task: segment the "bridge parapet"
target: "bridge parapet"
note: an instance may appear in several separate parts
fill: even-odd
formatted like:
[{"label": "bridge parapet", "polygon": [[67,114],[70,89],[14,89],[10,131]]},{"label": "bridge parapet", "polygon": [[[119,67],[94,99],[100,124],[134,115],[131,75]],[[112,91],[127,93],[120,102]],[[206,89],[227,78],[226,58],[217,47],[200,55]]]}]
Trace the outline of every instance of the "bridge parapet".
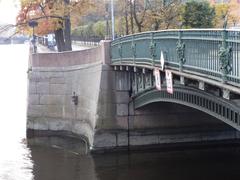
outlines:
[{"label": "bridge parapet", "polygon": [[[97,125],[103,118],[107,119],[107,117],[111,115],[107,110],[111,111],[111,107],[106,110],[108,102],[112,102],[110,94],[112,89],[108,87],[110,83],[106,77],[110,76],[111,72],[111,68],[106,64],[109,64],[109,41],[103,41],[99,47],[85,50],[59,53],[49,53],[33,54],[30,58],[28,76],[28,97],[27,120],[28,137],[32,137],[46,135],[57,135],[81,137],[87,141],[89,145],[93,145],[95,129]],[[108,117],[112,120],[113,118]]]},{"label": "bridge parapet", "polygon": [[172,30],[156,31],[137,34],[119,38],[115,40],[111,43],[111,55],[112,65],[125,65],[147,67],[152,69],[156,67],[161,67],[160,61],[161,53],[163,54],[166,68],[186,72],[230,84],[236,86],[240,86],[240,63],[239,59],[240,55],[240,31],[221,29],[192,29],[190,30]]},{"label": "bridge parapet", "polygon": [[[240,63],[239,59],[240,55],[240,31],[221,29],[193,29],[189,30],[171,30],[148,32],[124,37],[114,40],[111,44],[111,58],[112,64],[117,71],[128,72],[131,83],[130,91],[132,96],[132,101],[136,109],[143,107],[154,102],[171,102],[186,105],[207,113],[237,129],[240,130],[240,113],[239,109],[240,89]],[[166,93],[166,77],[163,69],[169,69],[173,74],[173,88],[174,90],[172,94]],[[152,69],[160,69],[162,89],[161,91],[154,90],[156,85]],[[164,68],[161,63],[161,59],[164,59]]]},{"label": "bridge parapet", "polygon": [[108,59],[105,52],[107,48],[107,41],[101,41],[101,46],[89,49],[78,51],[57,52],[49,53],[40,53],[32,54],[32,56],[29,63],[29,66],[33,68],[54,67],[59,67],[57,68],[64,67],[68,67],[80,65],[89,64],[98,62],[102,62],[103,64],[110,63],[105,61]]}]

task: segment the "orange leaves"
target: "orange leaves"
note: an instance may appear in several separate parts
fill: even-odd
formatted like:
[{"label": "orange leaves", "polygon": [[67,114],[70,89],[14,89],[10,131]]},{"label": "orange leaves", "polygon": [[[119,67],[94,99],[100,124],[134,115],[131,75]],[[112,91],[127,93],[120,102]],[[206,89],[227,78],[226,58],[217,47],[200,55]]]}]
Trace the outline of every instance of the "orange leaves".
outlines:
[{"label": "orange leaves", "polygon": [[47,19],[43,19],[39,21],[38,27],[36,29],[36,34],[41,35],[45,35],[49,33],[54,31],[55,29],[54,24],[56,23],[52,22],[55,20],[48,18]]},{"label": "orange leaves", "polygon": [[[21,0],[21,9],[17,17],[17,25],[19,25],[19,29],[24,32],[29,33],[31,28],[29,28],[28,23],[30,20],[34,20],[38,22],[38,26],[36,27],[35,28],[35,33],[39,35],[44,35],[50,33],[51,33],[58,28],[62,28],[61,23],[62,14],[57,13],[55,10],[59,8],[56,8],[56,2],[54,5],[54,0]],[[56,9],[51,9],[51,8],[55,8]]]},{"label": "orange leaves", "polygon": [[240,3],[236,0],[230,0],[226,3],[216,4],[214,5],[216,14],[215,21],[216,27],[222,27],[224,22],[225,17],[227,16],[228,18],[228,26],[230,27],[238,25],[240,22]]},{"label": "orange leaves", "polygon": [[40,35],[51,33],[55,30],[62,28],[64,23],[63,22],[66,17],[73,14],[76,16],[77,13],[79,17],[80,16],[90,9],[88,8],[94,5],[89,2],[92,0],[71,0],[69,4],[66,3],[65,0],[20,0],[21,2],[21,9],[17,17],[17,25],[22,26],[18,28],[22,30],[22,31],[29,32],[28,22],[31,20],[34,20],[38,22],[38,26],[35,28],[35,32]]}]

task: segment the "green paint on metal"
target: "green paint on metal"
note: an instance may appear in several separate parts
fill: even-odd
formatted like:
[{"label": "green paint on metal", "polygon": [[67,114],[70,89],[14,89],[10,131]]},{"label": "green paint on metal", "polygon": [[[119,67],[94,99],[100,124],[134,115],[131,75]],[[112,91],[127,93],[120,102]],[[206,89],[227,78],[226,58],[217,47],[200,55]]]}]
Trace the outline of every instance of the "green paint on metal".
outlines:
[{"label": "green paint on metal", "polygon": [[121,42],[118,46],[118,51],[121,62],[122,60],[122,46]]},{"label": "green paint on metal", "polygon": [[156,52],[156,43],[154,41],[154,34],[152,31],[151,36],[151,41],[149,47],[150,53],[152,60],[152,65],[154,66],[155,65],[154,60],[155,62]]},{"label": "green paint on metal", "polygon": [[186,61],[185,56],[185,44],[186,43],[182,42],[182,33],[183,32],[179,31],[179,38],[176,44],[177,58],[178,56],[179,64],[179,71],[182,71],[183,69],[183,63],[184,65]]},{"label": "green paint on metal", "polygon": [[111,42],[111,57],[112,65],[137,65],[143,67],[149,66],[156,67],[160,67],[160,57],[161,51],[167,52],[167,57],[165,60],[167,66],[174,69],[178,68],[181,70],[189,72],[193,74],[207,76],[212,79],[220,81],[225,79],[229,83],[236,84],[240,84],[240,70],[239,72],[240,63],[239,59],[240,55],[240,31],[236,30],[210,29],[190,29],[186,30],[171,30],[147,32],[122,37]]},{"label": "green paint on metal", "polygon": [[[134,104],[136,109],[144,106],[148,104],[159,102],[167,102],[176,103],[191,107],[197,109],[206,113],[213,116],[229,125],[238,130],[240,130],[240,119],[239,115],[240,113],[239,106],[224,99],[218,97],[212,96],[213,95],[194,88],[188,87],[175,86],[173,95],[166,92],[166,87],[163,87],[162,92],[155,89],[151,89],[145,92],[140,94],[134,98]],[[231,116],[230,114],[231,111]]]},{"label": "green paint on metal", "polygon": [[136,43],[134,41],[134,36],[133,34],[132,39],[131,47],[133,58],[133,62],[135,65],[136,53]]},{"label": "green paint on metal", "polygon": [[226,29],[224,29],[223,32],[222,38],[223,36],[222,44],[219,50],[219,54],[218,52],[219,57],[220,69],[222,73],[222,82],[225,83],[227,82],[227,76],[232,70],[231,64],[230,64],[232,57],[232,48],[228,46],[227,42],[228,36]]}]

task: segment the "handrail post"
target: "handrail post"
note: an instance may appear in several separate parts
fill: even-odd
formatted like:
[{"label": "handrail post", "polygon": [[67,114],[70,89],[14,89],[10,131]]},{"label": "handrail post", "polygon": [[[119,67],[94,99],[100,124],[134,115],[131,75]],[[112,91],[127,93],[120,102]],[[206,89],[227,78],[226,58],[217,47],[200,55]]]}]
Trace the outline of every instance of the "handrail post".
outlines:
[{"label": "handrail post", "polygon": [[154,41],[154,32],[151,32],[151,40],[149,48],[152,60],[152,66],[155,66],[155,62],[156,52],[156,43]]},{"label": "handrail post", "polygon": [[221,71],[222,79],[222,83],[226,83],[227,81],[227,76],[232,70],[232,68],[230,62],[232,58],[232,47],[228,46],[227,40],[228,38],[228,33],[225,26],[222,32],[222,43],[219,49],[218,56],[219,54],[220,71]]},{"label": "handrail post", "polygon": [[134,41],[134,35],[132,35],[132,42],[131,47],[133,58],[133,63],[135,66],[136,52],[136,43]]},{"label": "handrail post", "polygon": [[179,38],[176,44],[177,58],[178,56],[179,64],[179,71],[182,72],[183,70],[183,65],[186,61],[185,56],[185,44],[186,43],[182,42],[182,32],[183,31],[179,30]]},{"label": "handrail post", "polygon": [[118,51],[120,58],[120,64],[122,64],[122,42],[120,38],[120,42],[118,46]]}]

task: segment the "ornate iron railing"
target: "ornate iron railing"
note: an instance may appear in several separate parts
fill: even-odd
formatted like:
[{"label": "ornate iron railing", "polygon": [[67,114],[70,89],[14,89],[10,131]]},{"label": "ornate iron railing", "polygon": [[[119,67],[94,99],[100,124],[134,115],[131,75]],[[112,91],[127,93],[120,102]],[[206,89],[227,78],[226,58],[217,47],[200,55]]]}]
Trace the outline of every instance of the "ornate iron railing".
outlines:
[{"label": "ornate iron railing", "polygon": [[225,99],[219,98],[220,97],[215,97],[210,94],[206,92],[201,91],[194,88],[188,87],[184,87],[178,86],[180,87],[175,87],[175,92],[172,94],[166,93],[168,92],[164,89],[163,91],[159,91],[155,89],[150,90],[140,95],[135,98],[134,103],[135,108],[139,108],[147,104],[149,104],[155,102],[171,102],[180,104],[194,108],[204,112],[212,116],[217,118],[222,121],[228,124],[238,130],[240,130],[240,115],[239,106]]},{"label": "ornate iron railing", "polygon": [[112,65],[121,65],[146,66],[154,68],[155,66],[160,67],[160,58],[161,52],[163,53],[166,67],[172,69],[178,69],[181,71],[192,73],[201,76],[206,76],[212,79],[218,80],[223,82],[240,86],[240,31],[235,30],[217,29],[191,29],[187,30],[170,30],[147,32],[132,35],[119,38],[111,42],[111,55]]}]

